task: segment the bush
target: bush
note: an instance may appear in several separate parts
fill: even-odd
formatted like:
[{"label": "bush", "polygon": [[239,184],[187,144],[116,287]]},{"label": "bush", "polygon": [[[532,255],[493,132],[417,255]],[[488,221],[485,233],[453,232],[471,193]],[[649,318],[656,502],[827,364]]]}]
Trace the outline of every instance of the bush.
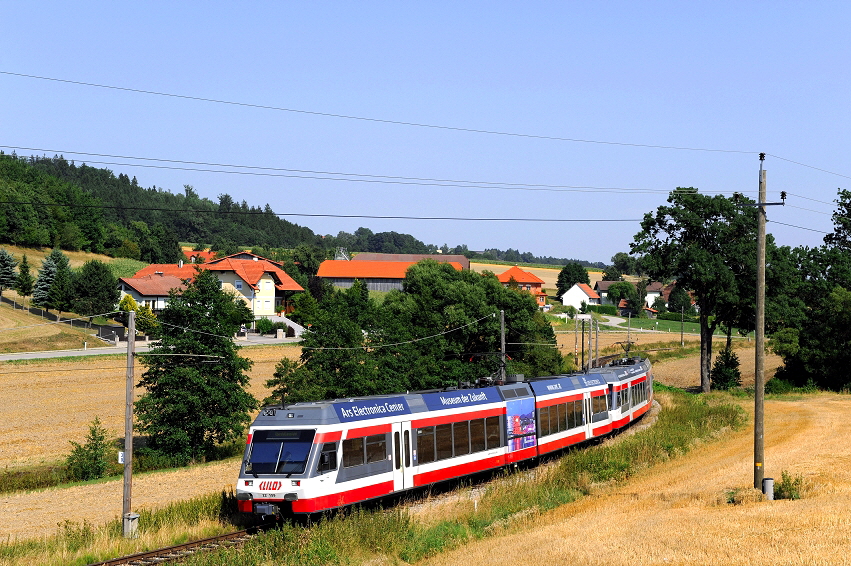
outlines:
[{"label": "bush", "polygon": [[803,477],[800,475],[793,476],[784,469],[781,474],[782,476],[781,481],[776,483],[774,493],[776,499],[788,499],[793,500],[801,498],[804,485]]},{"label": "bush", "polygon": [[615,305],[587,305],[587,311],[594,312],[605,315],[611,315],[616,316],[618,313],[617,309]]},{"label": "bush", "polygon": [[741,385],[741,376],[739,368],[740,363],[736,354],[730,348],[726,348],[718,354],[710,374],[711,385],[714,389],[727,390]]},{"label": "bush", "polygon": [[67,474],[70,479],[84,481],[104,477],[109,469],[110,460],[109,456],[110,448],[107,438],[107,432],[102,426],[97,416],[89,427],[89,432],[84,446],[72,441],[73,450],[66,460]]},{"label": "bush", "polygon": [[781,378],[776,377],[769,380],[765,383],[765,393],[770,394],[783,394],[790,393],[794,388],[793,384]]},{"label": "bush", "polygon": [[[681,318],[681,313],[676,312],[669,312],[665,313],[660,313],[657,315],[657,319],[662,320],[666,320],[680,322]],[[690,315],[683,315],[682,320],[685,322],[698,323],[699,321],[698,317],[688,316]]]},{"label": "bush", "polygon": [[263,334],[271,333],[274,329],[274,323],[267,318],[261,318],[256,320],[255,327],[258,333]]}]

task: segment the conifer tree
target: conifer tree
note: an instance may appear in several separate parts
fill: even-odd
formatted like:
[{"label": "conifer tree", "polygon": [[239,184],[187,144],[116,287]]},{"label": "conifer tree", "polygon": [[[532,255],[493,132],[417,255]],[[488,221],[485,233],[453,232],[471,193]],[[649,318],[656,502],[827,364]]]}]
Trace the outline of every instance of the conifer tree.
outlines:
[{"label": "conifer tree", "polygon": [[15,271],[17,263],[9,252],[4,249],[0,249],[0,295],[2,291],[14,287],[17,279]]},{"label": "conifer tree", "polygon": [[16,280],[15,289],[19,295],[25,298],[33,294],[34,279],[30,272],[30,267],[25,253],[19,265],[19,272]]},{"label": "conifer tree", "polygon": [[56,276],[57,268],[55,261],[48,255],[42,262],[42,266],[36,279],[33,291],[33,303],[38,306],[45,308],[50,308],[49,293],[54,280]]}]

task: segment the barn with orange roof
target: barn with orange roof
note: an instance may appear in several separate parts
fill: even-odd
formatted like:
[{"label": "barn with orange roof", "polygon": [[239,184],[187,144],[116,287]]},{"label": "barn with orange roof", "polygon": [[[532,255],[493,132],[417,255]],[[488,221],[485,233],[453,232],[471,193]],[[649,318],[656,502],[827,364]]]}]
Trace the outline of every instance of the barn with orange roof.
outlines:
[{"label": "barn with orange roof", "polygon": [[[409,261],[369,261],[325,260],[320,266],[317,275],[331,282],[335,287],[344,288],[350,288],[356,279],[364,282],[369,290],[383,291],[400,290],[408,268],[417,263]],[[462,266],[456,262],[447,263],[457,270],[462,270]]]}]

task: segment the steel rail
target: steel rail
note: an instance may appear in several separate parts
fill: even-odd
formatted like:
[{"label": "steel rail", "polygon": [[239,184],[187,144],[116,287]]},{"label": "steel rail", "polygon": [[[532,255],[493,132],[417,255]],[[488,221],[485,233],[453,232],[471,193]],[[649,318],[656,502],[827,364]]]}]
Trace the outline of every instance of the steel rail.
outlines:
[{"label": "steel rail", "polygon": [[158,549],[139,553],[92,564],[89,566],[118,566],[122,565],[133,566],[144,566],[154,564],[162,564],[167,562],[176,561],[202,550],[213,550],[224,547],[234,547],[243,543],[269,526],[258,526],[243,530]]}]

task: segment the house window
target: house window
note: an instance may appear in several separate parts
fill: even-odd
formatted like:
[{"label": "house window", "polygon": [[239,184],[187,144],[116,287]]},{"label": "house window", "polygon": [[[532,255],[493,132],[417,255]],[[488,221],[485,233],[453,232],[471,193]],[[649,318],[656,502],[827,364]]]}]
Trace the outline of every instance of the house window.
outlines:
[{"label": "house window", "polygon": [[265,300],[264,302],[265,310],[268,311],[271,309],[271,305],[270,300]]},{"label": "house window", "polygon": [[237,279],[235,282],[235,287],[236,289],[241,291],[243,288],[243,284],[241,280]]}]

